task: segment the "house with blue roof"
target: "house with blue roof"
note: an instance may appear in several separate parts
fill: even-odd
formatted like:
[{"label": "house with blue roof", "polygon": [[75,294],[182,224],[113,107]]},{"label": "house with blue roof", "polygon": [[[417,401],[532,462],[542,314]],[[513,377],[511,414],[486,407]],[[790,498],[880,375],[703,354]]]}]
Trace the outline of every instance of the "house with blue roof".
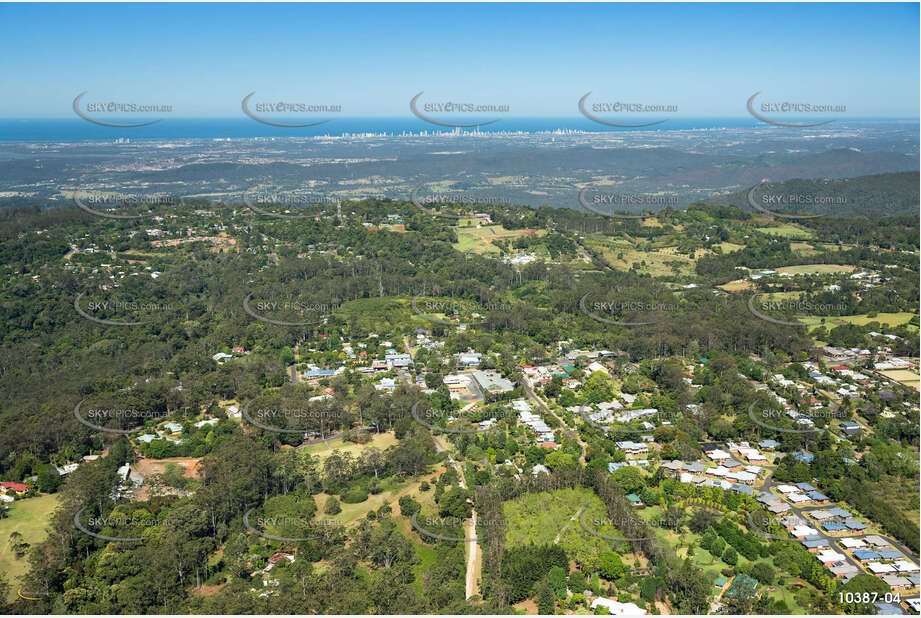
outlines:
[{"label": "house with blue roof", "polygon": [[755,495],[755,490],[751,487],[746,485],[742,485],[736,484],[731,487],[731,491],[745,495]]},{"label": "house with blue roof", "polygon": [[[823,548],[829,547],[830,543],[826,540],[821,538],[816,539],[814,536],[811,536],[806,539],[801,541],[801,543],[807,550],[812,551],[817,551]],[[808,540],[810,539],[814,539],[816,540]]]},{"label": "house with blue roof", "polygon": [[854,550],[853,554],[854,558],[862,562],[874,560],[878,560],[882,557],[880,554],[872,550],[864,549]]},{"label": "house with blue roof", "polygon": [[863,530],[867,528],[867,525],[855,519],[847,519],[842,523],[850,530]]},{"label": "house with blue roof", "polygon": [[801,483],[796,483],[795,486],[801,490],[806,491],[816,491],[816,488],[809,483],[805,482],[799,482]]},{"label": "house with blue roof", "polygon": [[609,462],[608,465],[608,469],[610,473],[612,473],[617,470],[628,465],[629,464],[623,463],[613,462]]},{"label": "house with blue roof", "polygon": [[640,498],[635,494],[631,493],[626,495],[627,500],[630,501],[633,506],[640,506],[641,504]]},{"label": "house with blue roof", "polygon": [[877,550],[877,551],[883,559],[890,560],[899,560],[904,558],[904,554],[896,549],[888,548],[882,548]]},{"label": "house with blue roof", "polygon": [[823,522],[821,527],[825,530],[829,532],[839,532],[847,530],[847,527],[841,523],[837,522]]},{"label": "house with blue roof", "polygon": [[829,497],[816,490],[814,491],[810,491],[806,494],[813,502],[820,503],[826,502],[830,500]]},{"label": "house with blue roof", "polygon": [[834,507],[826,511],[834,517],[838,517],[847,519],[852,517],[852,514],[842,508],[838,507]]},{"label": "house with blue roof", "polygon": [[814,455],[810,453],[803,451],[800,451],[793,453],[794,458],[798,461],[806,463],[812,463],[814,459]]},{"label": "house with blue roof", "polygon": [[779,446],[779,442],[772,439],[766,439],[759,442],[759,447],[765,449],[775,449]]},{"label": "house with blue roof", "polygon": [[314,370],[310,370],[306,372],[306,378],[323,377],[335,376],[335,371],[327,369],[318,369]]}]

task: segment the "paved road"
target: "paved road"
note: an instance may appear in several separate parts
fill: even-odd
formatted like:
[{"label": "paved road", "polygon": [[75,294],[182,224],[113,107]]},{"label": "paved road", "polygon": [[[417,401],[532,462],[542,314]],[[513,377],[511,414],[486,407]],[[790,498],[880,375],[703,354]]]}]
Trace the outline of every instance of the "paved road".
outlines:
[{"label": "paved road", "polygon": [[[535,394],[533,388],[527,375],[522,375],[522,382],[525,391],[529,398],[534,402],[547,414],[556,418],[560,425],[559,429],[555,430],[555,434],[560,433],[564,430],[569,430],[568,426],[559,416],[555,414],[541,398]],[[582,454],[580,454],[579,461],[584,464],[586,462],[584,454],[586,445],[581,436],[579,430],[571,431],[582,448]]]},{"label": "paved road", "polygon": [[[820,525],[816,524],[805,516],[803,512],[827,508],[820,505],[812,505],[801,507],[791,504],[784,500],[785,503],[790,504],[792,512],[808,522],[809,525],[817,530],[819,536],[828,541],[831,547],[845,555],[846,561],[850,564],[857,567],[862,572],[867,572],[862,565],[858,563],[850,557],[838,543],[843,538],[850,538],[848,537],[837,537],[829,535],[822,531]],[[881,533],[876,535],[886,540],[892,546],[899,550],[909,559],[918,564],[919,560],[917,556],[906,546],[900,542],[884,534]],[[761,490],[768,491],[778,484],[769,476]],[[866,536],[871,533],[862,532],[853,536]]]}]

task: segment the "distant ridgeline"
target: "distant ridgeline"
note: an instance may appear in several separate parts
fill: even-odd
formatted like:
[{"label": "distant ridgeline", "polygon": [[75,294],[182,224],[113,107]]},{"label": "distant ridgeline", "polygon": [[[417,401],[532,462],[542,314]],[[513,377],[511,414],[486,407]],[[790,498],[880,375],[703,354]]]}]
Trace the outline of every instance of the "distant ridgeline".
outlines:
[{"label": "distant ridgeline", "polygon": [[[779,212],[798,212],[836,216],[885,215],[892,216],[917,215],[919,208],[919,172],[898,172],[839,179],[793,179],[783,182],[771,183],[766,191],[778,196],[804,196],[808,198],[793,204],[787,202],[772,205],[764,204],[767,209]],[[748,201],[749,187],[742,191],[708,199],[704,203],[718,205],[733,205],[747,211],[753,210]],[[813,197],[814,204],[807,203],[809,197]],[[828,198],[840,198],[833,202]],[[824,200],[829,203],[818,203]]]}]

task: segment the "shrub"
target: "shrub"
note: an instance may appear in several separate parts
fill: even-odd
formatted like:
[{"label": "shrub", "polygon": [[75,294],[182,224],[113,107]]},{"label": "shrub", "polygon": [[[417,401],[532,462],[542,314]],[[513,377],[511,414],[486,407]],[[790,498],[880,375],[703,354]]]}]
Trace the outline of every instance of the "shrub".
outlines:
[{"label": "shrub", "polygon": [[336,515],[342,511],[339,501],[334,497],[329,497],[326,502],[324,509],[324,513],[328,515]]},{"label": "shrub", "polygon": [[349,490],[342,495],[342,501],[348,504],[362,503],[369,498],[368,492],[360,488],[355,488]]}]

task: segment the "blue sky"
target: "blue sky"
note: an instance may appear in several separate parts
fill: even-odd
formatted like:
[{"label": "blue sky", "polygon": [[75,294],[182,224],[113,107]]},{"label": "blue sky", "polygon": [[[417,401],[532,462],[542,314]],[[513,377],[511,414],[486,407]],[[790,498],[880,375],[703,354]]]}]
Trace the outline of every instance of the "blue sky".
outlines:
[{"label": "blue sky", "polygon": [[849,117],[919,117],[919,5],[915,4],[53,4],[1,4],[0,9],[0,51],[5,63],[0,75],[0,118],[73,117],[70,105],[77,93],[88,91],[87,99],[173,105],[175,117],[237,117],[242,97],[255,90],[259,99],[342,105],[344,116],[405,116],[411,96],[425,90],[425,98],[509,105],[514,116],[577,116],[577,100],[591,89],[594,100],[676,105],[684,116],[743,117],[746,98],[760,89],[769,100],[794,100],[847,105]]}]

